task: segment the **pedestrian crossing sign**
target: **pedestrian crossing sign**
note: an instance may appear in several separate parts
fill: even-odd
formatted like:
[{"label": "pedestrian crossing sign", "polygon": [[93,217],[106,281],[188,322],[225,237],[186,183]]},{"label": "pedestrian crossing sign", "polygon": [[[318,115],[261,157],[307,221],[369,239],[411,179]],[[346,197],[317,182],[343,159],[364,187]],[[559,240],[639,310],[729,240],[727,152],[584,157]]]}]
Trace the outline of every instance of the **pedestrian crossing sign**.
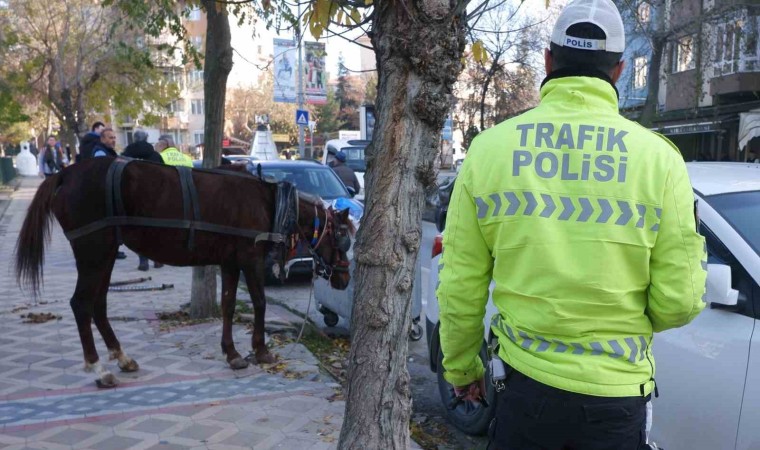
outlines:
[{"label": "pedestrian crossing sign", "polygon": [[296,124],[299,125],[308,126],[309,124],[309,112],[306,110],[297,110],[296,113]]}]

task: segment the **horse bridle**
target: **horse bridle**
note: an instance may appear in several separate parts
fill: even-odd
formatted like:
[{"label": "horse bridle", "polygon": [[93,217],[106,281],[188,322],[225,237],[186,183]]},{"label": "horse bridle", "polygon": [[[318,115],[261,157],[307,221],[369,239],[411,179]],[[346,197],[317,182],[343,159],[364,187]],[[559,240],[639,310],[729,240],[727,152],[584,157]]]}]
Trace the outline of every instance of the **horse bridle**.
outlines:
[{"label": "horse bridle", "polygon": [[310,241],[302,233],[302,238],[309,243],[309,251],[314,261],[314,273],[328,281],[334,272],[348,272],[349,268],[349,261],[340,259],[340,254],[337,255],[337,260],[331,265],[327,264],[322,256],[318,254],[316,250],[322,245],[328,235],[329,235],[335,240],[333,248],[345,252],[349,250],[351,244],[347,225],[340,225],[337,234],[334,229],[335,217],[331,208],[325,208],[325,223],[323,233],[319,234],[319,217],[317,208],[315,204],[315,213],[314,230]]}]

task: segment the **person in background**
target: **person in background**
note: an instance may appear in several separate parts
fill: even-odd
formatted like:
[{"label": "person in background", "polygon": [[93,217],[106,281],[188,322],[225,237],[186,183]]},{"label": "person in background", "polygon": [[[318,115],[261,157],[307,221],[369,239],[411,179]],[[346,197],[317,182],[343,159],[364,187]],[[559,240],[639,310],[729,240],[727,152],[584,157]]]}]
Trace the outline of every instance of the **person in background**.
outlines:
[{"label": "person in background", "polygon": [[64,154],[59,144],[54,136],[49,136],[45,146],[39,154],[38,157],[39,172],[40,176],[48,177],[53,175],[63,169],[68,163],[68,159]]},{"label": "person in background", "polygon": [[[121,154],[121,156],[155,162],[158,163],[163,163],[163,161],[160,154],[154,150],[154,148],[151,144],[147,142],[148,134],[142,130],[136,130],[134,134],[134,142],[128,145]],[[139,262],[138,269],[140,271],[149,271],[149,262],[148,258],[138,254]],[[154,268],[159,268],[163,267],[163,263],[154,262]]]},{"label": "person in background", "polygon": [[[110,128],[104,127],[101,132],[99,141],[94,146],[92,149],[92,157],[118,157],[118,154],[114,150],[116,139],[114,131]],[[124,259],[128,256],[123,252],[119,250],[116,257],[118,259]]]},{"label": "person in background", "polygon": [[163,160],[161,156],[154,148],[151,144],[147,142],[148,134],[142,130],[137,130],[134,134],[134,141],[125,148],[121,155],[125,157],[145,160],[159,163],[163,163]]},{"label": "person in background", "polygon": [[76,158],[76,162],[93,157],[93,149],[100,140],[101,134],[106,127],[103,122],[98,121],[92,124],[91,131],[82,137],[79,148],[79,153]]},{"label": "person in background", "polygon": [[347,157],[344,151],[337,151],[335,158],[331,165],[332,170],[338,175],[347,187],[352,187],[357,195],[360,192],[361,188],[359,181],[353,169],[346,165],[345,162]]},{"label": "person in background", "polygon": [[113,157],[117,157],[118,155],[115,150],[116,136],[112,128],[104,128],[101,133],[99,141],[92,147],[92,157],[103,157],[108,156]]},{"label": "person in background", "polygon": [[191,168],[193,167],[192,160],[189,156],[179,151],[175,146],[173,138],[171,135],[165,134],[160,136],[158,141],[155,146],[165,164],[175,166],[182,166]]}]

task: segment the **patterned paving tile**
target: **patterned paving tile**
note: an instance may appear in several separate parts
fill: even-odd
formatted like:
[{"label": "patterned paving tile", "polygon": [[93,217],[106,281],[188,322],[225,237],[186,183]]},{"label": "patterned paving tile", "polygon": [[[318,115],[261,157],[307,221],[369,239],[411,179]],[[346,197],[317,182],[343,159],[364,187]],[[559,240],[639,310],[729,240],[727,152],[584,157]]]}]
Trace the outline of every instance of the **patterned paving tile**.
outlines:
[{"label": "patterned paving tile", "polygon": [[[120,374],[114,361],[107,361],[107,350],[95,326],[92,331],[102,363],[122,380],[122,386],[112,390],[98,390],[93,384],[94,374],[83,372],[81,344],[69,302],[76,280],[72,252],[58,225],[54,225],[46,256],[43,291],[37,300],[17,288],[12,265],[15,240],[39,180],[25,178],[0,222],[7,234],[0,242],[0,415],[0,449],[126,450],[131,449],[219,449],[281,448],[303,450],[310,448],[335,448],[335,443],[326,443],[318,434],[324,413],[336,409],[332,428],[338,431],[344,404],[325,400],[333,390],[320,383],[291,380],[253,366],[238,372],[230,372],[220,351],[221,321],[164,331],[155,319],[157,312],[175,310],[190,299],[191,269],[172,267],[148,271],[153,283],[174,283],[175,289],[157,292],[109,293],[109,318],[124,350],[141,364],[141,370],[131,374]],[[136,270],[137,256],[129,250],[127,259],[116,261],[113,280],[123,280],[145,276]],[[62,319],[40,324],[23,324],[20,315],[31,312],[59,314]],[[237,349],[244,355],[250,350],[251,338],[244,327],[232,328]],[[267,314],[277,319],[277,308]]]}]

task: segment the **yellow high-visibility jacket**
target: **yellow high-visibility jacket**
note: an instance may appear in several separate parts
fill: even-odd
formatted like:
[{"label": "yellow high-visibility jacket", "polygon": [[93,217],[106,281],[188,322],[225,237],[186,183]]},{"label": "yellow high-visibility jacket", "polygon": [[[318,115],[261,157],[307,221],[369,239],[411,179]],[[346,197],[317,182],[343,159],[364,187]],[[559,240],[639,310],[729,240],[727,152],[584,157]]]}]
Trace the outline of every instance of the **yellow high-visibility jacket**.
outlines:
[{"label": "yellow high-visibility jacket", "polygon": [[616,92],[608,81],[591,77],[574,76],[553,79],[543,84],[540,106],[480,134],[472,144],[457,179],[448,211],[438,295],[440,307],[440,336],[447,381],[459,387],[481,378],[484,368],[478,356],[484,337],[483,319],[490,281],[494,279],[493,301],[499,312],[490,325],[500,342],[499,355],[515,369],[544,384],[576,393],[614,397],[647,395],[652,391],[655,366],[651,351],[653,332],[686,325],[705,307],[706,255],[703,239],[696,231],[693,193],[682,156],[671,142],[618,114]]},{"label": "yellow high-visibility jacket", "polygon": [[192,160],[189,156],[184,154],[174,147],[169,147],[162,151],[160,154],[164,163],[168,165],[178,166],[193,167]]}]

